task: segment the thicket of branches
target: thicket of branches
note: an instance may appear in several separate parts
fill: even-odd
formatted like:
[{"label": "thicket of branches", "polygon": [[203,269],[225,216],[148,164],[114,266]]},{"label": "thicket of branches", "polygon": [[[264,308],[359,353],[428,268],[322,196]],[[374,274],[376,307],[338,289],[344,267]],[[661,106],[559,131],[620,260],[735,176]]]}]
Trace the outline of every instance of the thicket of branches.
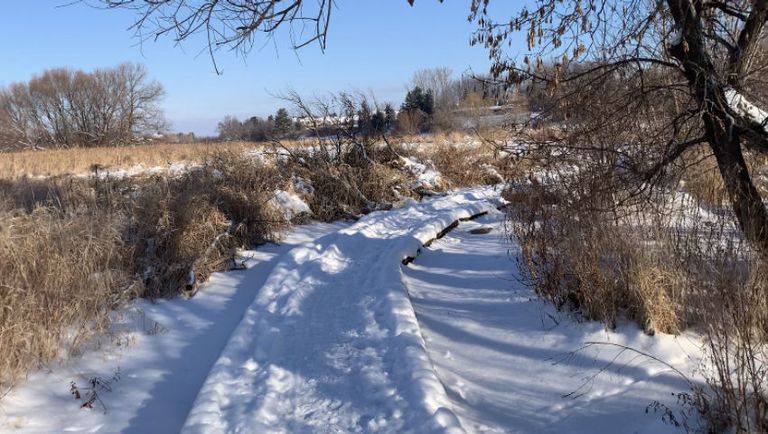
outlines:
[{"label": "thicket of branches", "polygon": [[164,95],[163,86],[150,79],[147,70],[142,65],[126,63],[113,68],[99,69],[89,72],[64,68],[48,70],[24,83],[11,84],[7,89],[0,89],[0,143],[13,148],[69,147],[80,146],[84,147],[125,144],[146,133],[156,133],[165,127],[164,117],[159,105]]},{"label": "thicket of branches", "polygon": [[[768,215],[750,164],[768,155],[768,57],[764,27],[768,18],[768,0],[633,0],[535,1],[511,19],[494,19],[491,0],[474,0],[471,18],[479,25],[473,42],[486,46],[494,63],[492,73],[501,84],[524,80],[542,106],[551,134],[531,138],[528,149],[538,156],[546,176],[532,177],[533,192],[512,217],[516,236],[523,249],[523,268],[540,294],[560,305],[574,306],[581,312],[612,325],[621,313],[652,329],[675,333],[692,324],[703,332],[709,362],[703,373],[709,387],[697,388],[691,404],[706,418],[706,432],[768,432],[768,374],[765,369],[768,315],[765,259],[768,248]],[[511,35],[519,32],[527,37],[528,56],[511,57],[507,48]],[[714,175],[697,200],[686,199],[709,173]]]},{"label": "thicket of branches", "polygon": [[[538,0],[511,19],[494,20],[490,0],[473,0],[471,17],[479,26],[472,42],[486,46],[494,63],[491,73],[501,82],[512,83],[522,79],[536,83],[555,98],[547,114],[572,116],[558,145],[568,145],[584,159],[604,162],[602,174],[608,172],[629,183],[611,185],[614,194],[624,199],[650,191],[649,187],[666,185],[670,174],[685,164],[682,157],[692,152],[704,151],[714,157],[728,194],[733,213],[746,239],[759,250],[768,250],[768,215],[745,161],[745,152],[768,153],[768,131],[764,107],[768,104],[766,89],[768,61],[764,28],[768,14],[768,0],[693,1],[689,0],[575,1]],[[507,44],[511,35],[519,32],[526,35],[529,55],[513,58],[508,55]]]}]

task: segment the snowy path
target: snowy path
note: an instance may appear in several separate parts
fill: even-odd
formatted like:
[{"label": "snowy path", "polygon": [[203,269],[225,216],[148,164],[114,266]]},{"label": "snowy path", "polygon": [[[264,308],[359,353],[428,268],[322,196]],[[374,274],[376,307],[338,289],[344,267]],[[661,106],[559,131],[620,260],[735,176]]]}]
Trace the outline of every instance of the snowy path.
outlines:
[{"label": "snowy path", "polygon": [[[661,423],[661,413],[646,412],[646,408],[654,399],[676,409],[676,399],[671,393],[688,391],[687,384],[662,365],[631,353],[623,353],[601,375],[591,378],[617,355],[618,349],[609,347],[595,348],[568,355],[587,341],[619,343],[655,355],[686,372],[693,372],[700,354],[693,337],[686,335],[676,338],[666,335],[646,336],[634,325],[626,324],[610,334],[594,322],[578,323],[561,315],[517,281],[515,257],[518,249],[503,239],[502,214],[493,213],[474,221],[463,223],[447,236],[435,242],[404,270],[405,277],[428,350],[440,380],[445,386],[454,411],[467,431],[481,433],[541,433],[636,433],[679,432],[675,428]],[[468,232],[481,227],[494,229],[484,236]],[[562,397],[576,391],[577,398]]]},{"label": "snowy path", "polygon": [[[66,364],[53,366],[50,370],[36,372],[0,402],[0,432],[22,432],[41,433],[74,432],[174,433],[180,430],[199,390],[231,334],[279,258],[297,246],[314,241],[349,225],[344,223],[331,224],[315,224],[298,227],[289,233],[280,245],[265,245],[254,251],[243,252],[249,258],[248,270],[213,274],[197,296],[188,301],[181,299],[157,301],[137,300],[117,314],[110,335],[104,337],[95,347]],[[91,411],[79,409],[83,401],[75,401],[69,392],[70,381],[75,381],[79,387],[86,387],[89,379],[95,377],[110,379],[118,371],[121,378],[110,385],[112,392],[100,391],[99,396],[105,407],[98,404]]]},{"label": "snowy path", "polygon": [[[501,236],[498,191],[486,188],[456,192],[393,210],[369,214],[354,224],[312,225],[295,228],[280,246],[269,245],[252,252],[247,272],[215,273],[193,300],[137,301],[124,310],[111,335],[70,363],[32,374],[29,380],[0,402],[0,432],[317,433],[607,432],[664,432],[659,415],[645,415],[645,407],[655,399],[675,407],[672,392],[686,391],[686,385],[663,367],[628,353],[621,356],[598,377],[589,378],[616,355],[616,349],[597,347],[565,357],[585,341],[612,341],[652,353],[690,373],[698,349],[684,337],[647,337],[634,326],[624,325],[615,333],[606,333],[599,324],[575,322],[562,317],[515,280],[515,265]],[[119,369],[120,378],[98,394],[104,405],[87,411],[69,393],[70,380],[82,387],[93,377],[109,378]],[[456,220],[485,212],[489,215],[464,224],[430,246],[407,267],[400,262]],[[473,235],[467,231],[481,226],[494,228],[488,235]],[[565,399],[560,396],[577,390],[579,399]]]},{"label": "snowy path", "polygon": [[428,359],[414,313],[401,278],[401,261],[455,220],[494,209],[498,192],[482,189],[412,204],[400,209],[368,215],[354,225],[335,234],[293,250],[281,260],[233,335],[202,389],[185,425],[186,432],[440,432],[461,431],[456,418],[447,407],[448,399]]}]

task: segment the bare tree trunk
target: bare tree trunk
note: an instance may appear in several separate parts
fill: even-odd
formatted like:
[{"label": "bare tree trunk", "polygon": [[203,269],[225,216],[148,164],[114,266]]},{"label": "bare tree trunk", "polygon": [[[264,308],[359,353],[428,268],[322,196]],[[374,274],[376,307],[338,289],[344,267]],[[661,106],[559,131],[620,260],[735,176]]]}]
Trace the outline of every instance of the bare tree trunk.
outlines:
[{"label": "bare tree trunk", "polygon": [[744,70],[744,66],[754,52],[754,47],[768,13],[768,0],[755,0],[753,9],[740,36],[738,46],[731,59],[730,76],[725,79],[719,76],[705,44],[699,14],[692,2],[688,0],[668,0],[668,4],[677,29],[681,32],[681,38],[670,47],[670,52],[681,64],[692,92],[700,106],[707,140],[714,154],[740,228],[747,241],[764,254],[768,254],[768,212],[753,182],[743,155],[739,126],[735,124],[734,115],[729,110],[725,95],[725,86],[731,83],[737,83]]},{"label": "bare tree trunk", "polygon": [[768,213],[760,195],[752,181],[742,150],[739,136],[729,124],[730,120],[725,117],[716,117],[711,113],[705,113],[704,118],[707,137],[717,162],[719,170],[730,198],[731,204],[741,230],[749,243],[763,252],[768,254]]}]

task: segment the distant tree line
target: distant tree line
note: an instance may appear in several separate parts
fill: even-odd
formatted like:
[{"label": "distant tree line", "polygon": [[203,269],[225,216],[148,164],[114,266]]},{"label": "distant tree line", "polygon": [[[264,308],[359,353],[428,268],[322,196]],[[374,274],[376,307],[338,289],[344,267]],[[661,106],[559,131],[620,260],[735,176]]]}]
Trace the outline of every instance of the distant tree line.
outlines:
[{"label": "distant tree line", "polygon": [[346,130],[354,129],[356,133],[371,137],[393,129],[397,121],[396,112],[390,104],[386,104],[384,109],[372,109],[367,100],[363,99],[361,103],[347,106],[339,105],[344,115],[340,115],[335,112],[326,114],[320,119],[310,119],[306,114],[296,117],[291,117],[287,109],[283,108],[278,109],[276,113],[265,118],[254,116],[242,121],[236,117],[228,115],[217,125],[218,139],[228,141],[236,140],[253,141],[265,141],[277,139],[296,138],[309,132],[327,135],[335,134],[338,127],[343,124]]},{"label": "distant tree line", "polygon": [[227,115],[218,125],[217,130],[219,135],[219,139],[229,141],[235,140],[254,141],[265,141],[277,138],[286,138],[295,135],[301,129],[301,125],[293,119],[285,108],[279,108],[275,115],[269,115],[266,119],[256,116],[251,117],[244,121],[240,121],[237,117]]},{"label": "distant tree line", "polygon": [[503,105],[509,101],[510,89],[488,78],[464,76],[457,79],[451,78],[451,71],[446,68],[422,69],[415,73],[400,109],[396,111],[391,104],[380,105],[371,103],[372,99],[365,95],[342,93],[334,96],[333,109],[315,111],[323,114],[321,118],[311,119],[302,109],[297,109],[298,116],[293,119],[285,108],[280,108],[276,113],[265,118],[255,116],[242,121],[233,116],[226,116],[218,125],[219,140],[266,141],[276,139],[294,138],[309,134],[332,135],[337,133],[339,128],[366,137],[373,137],[389,132],[408,134],[423,133],[435,130],[452,130],[458,128],[457,110],[467,107],[473,108],[496,105]]},{"label": "distant tree line", "polygon": [[411,86],[407,93],[398,118],[399,130],[406,133],[428,132],[434,130],[450,131],[461,127],[460,119],[467,114],[460,115],[456,112],[464,108],[475,108],[507,104],[516,89],[485,76],[462,75],[458,78],[453,78],[451,70],[447,68],[432,68],[417,71],[411,81]]},{"label": "distant tree line", "polygon": [[107,146],[127,144],[144,135],[157,133],[167,127],[159,104],[164,96],[164,89],[158,82],[151,80],[145,67],[139,64],[126,63],[113,68],[99,69],[89,72],[64,68],[48,70],[24,83],[15,83],[6,88],[0,89],[0,146],[18,148],[75,147]]},{"label": "distant tree line", "polygon": [[393,129],[397,124],[396,113],[391,104],[386,104],[383,110],[378,108],[373,110],[366,99],[361,99],[357,113],[356,119],[357,127],[357,131],[362,135],[368,137],[373,137],[384,133]]}]

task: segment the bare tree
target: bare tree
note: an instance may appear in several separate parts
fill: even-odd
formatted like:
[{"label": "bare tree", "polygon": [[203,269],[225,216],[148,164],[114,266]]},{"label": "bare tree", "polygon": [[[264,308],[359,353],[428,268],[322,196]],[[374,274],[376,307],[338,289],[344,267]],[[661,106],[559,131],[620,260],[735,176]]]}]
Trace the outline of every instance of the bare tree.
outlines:
[{"label": "bare tree", "polygon": [[37,147],[54,146],[59,147],[112,145],[128,143],[145,133],[155,133],[165,128],[165,122],[159,103],[164,94],[162,86],[149,78],[144,66],[133,64],[124,64],[112,69],[99,69],[90,73],[61,68],[47,71],[25,83],[14,83],[6,89],[0,89],[0,130],[5,138],[16,147]]},{"label": "bare tree", "polygon": [[217,127],[217,131],[220,139],[227,141],[236,140],[243,140],[245,135],[243,123],[236,117],[227,115],[223,120],[218,123]]},{"label": "bare tree", "polygon": [[[630,84],[619,88],[621,97],[603,101],[614,107],[602,125],[594,123],[589,131],[606,133],[618,124],[630,128],[636,139],[651,130],[656,141],[665,145],[651,153],[636,145],[647,142],[631,140],[621,146],[597,151],[609,152],[635,172],[642,173],[647,185],[662,176],[688,149],[707,145],[716,159],[741,229],[752,244],[768,251],[768,213],[751,178],[744,157],[745,148],[762,153],[768,151],[765,109],[764,81],[766,65],[763,31],[768,15],[768,0],[571,0],[536,0],[512,17],[493,18],[491,0],[472,0],[470,17],[479,27],[471,42],[485,46],[494,62],[490,73],[507,84],[518,83],[521,77],[537,80],[551,90],[570,82],[570,90],[560,93],[562,103],[576,110],[576,102],[587,92],[592,93],[609,79]],[[251,0],[236,2],[177,0],[160,1],[102,0],[109,7],[133,8],[140,12],[134,28],[142,36],[159,37],[171,33],[177,42],[204,31],[210,52],[220,47],[248,50],[257,31],[271,36],[287,23],[296,48],[317,41],[323,48],[334,0],[301,1]],[[507,54],[511,34],[525,32],[530,54],[513,59]],[[618,122],[618,114],[631,119],[633,108],[653,117],[653,122]],[[651,84],[644,80],[651,70],[659,79]],[[551,61],[552,68],[542,71],[545,61]]]},{"label": "bare tree", "polygon": [[412,87],[419,87],[424,90],[431,90],[434,94],[436,109],[453,107],[458,102],[459,96],[454,93],[455,88],[453,85],[452,72],[449,68],[443,67],[436,68],[422,69],[415,72],[411,81]]},{"label": "bare tree", "polygon": [[[768,213],[753,182],[744,157],[746,151],[768,154],[768,132],[765,107],[765,71],[768,66],[763,32],[768,16],[768,0],[669,0],[663,1],[641,0],[590,0],[578,1],[538,0],[510,19],[494,20],[490,0],[473,0],[471,17],[479,26],[472,42],[486,46],[494,62],[492,73],[500,81],[512,83],[523,77],[543,84],[556,98],[556,107],[574,113],[593,112],[592,122],[573,122],[575,133],[614,140],[602,143],[583,141],[581,151],[611,154],[615,163],[636,174],[643,188],[662,178],[688,150],[706,146],[715,157],[735,215],[746,238],[756,247],[768,252]],[[529,55],[510,58],[506,50],[510,36],[518,31],[526,33]]]},{"label": "bare tree", "polygon": [[325,50],[327,32],[335,0],[252,0],[230,1],[208,0],[97,0],[103,5],[109,8],[122,8],[137,11],[138,18],[132,27],[138,37],[144,40],[168,36],[178,43],[198,34],[203,34],[207,42],[207,48],[217,70],[213,53],[220,48],[224,48],[246,52],[251,49],[256,35],[260,33],[272,38],[280,28],[289,27],[288,36],[294,48],[300,48],[316,42]]},{"label": "bare tree", "polygon": [[143,65],[134,63],[125,63],[118,66],[112,73],[116,79],[115,88],[124,95],[119,98],[123,124],[121,129],[124,135],[137,135],[147,131],[160,131],[166,127],[166,122],[162,111],[157,103],[164,95],[164,90],[161,84],[150,79],[148,72]]}]

